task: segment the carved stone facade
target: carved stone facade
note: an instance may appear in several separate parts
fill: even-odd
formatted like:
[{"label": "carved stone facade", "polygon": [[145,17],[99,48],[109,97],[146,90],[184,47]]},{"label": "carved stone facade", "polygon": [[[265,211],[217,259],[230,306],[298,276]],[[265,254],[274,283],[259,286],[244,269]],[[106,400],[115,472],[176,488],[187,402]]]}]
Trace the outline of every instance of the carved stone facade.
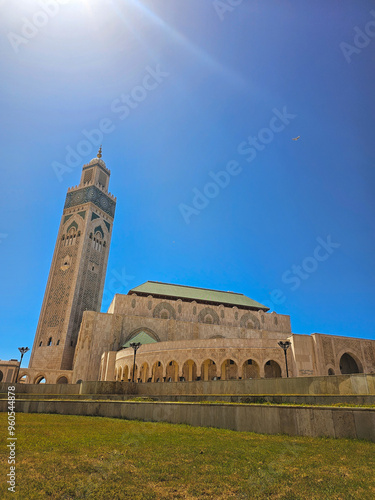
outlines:
[{"label": "carved stone facade", "polygon": [[5,382],[12,383],[14,382],[16,378],[19,365],[19,361],[14,359],[10,359],[12,360],[6,361],[0,360],[0,382]]},{"label": "carved stone facade", "polygon": [[80,185],[68,190],[43,303],[30,360],[29,368],[36,372],[41,369],[46,370],[72,370],[73,362],[82,315],[85,310],[99,311],[101,306],[116,200],[107,190],[110,174],[99,152],[98,156],[83,167]]},{"label": "carved stone facade", "polygon": [[[157,361],[161,361],[164,368],[171,361],[176,361],[181,372],[184,363],[190,359],[199,364],[206,359],[217,359],[216,363],[221,366],[225,359],[234,359],[237,364],[252,358],[259,366],[273,358],[279,364],[281,372],[284,373],[284,353],[277,345],[277,340],[285,340],[291,335],[290,318],[274,313],[269,314],[262,311],[251,311],[251,318],[254,323],[250,323],[247,310],[221,305],[210,305],[200,304],[194,301],[168,300],[151,297],[132,295],[116,295],[107,314],[84,313],[74,362],[73,383],[82,380],[97,380],[103,357],[113,363],[113,368],[101,368],[107,373],[114,373],[118,366],[132,363],[133,350],[129,348],[121,350],[121,346],[142,332],[146,333],[155,343],[142,346],[137,353],[137,359],[151,366]],[[108,356],[107,352],[117,352],[117,356]],[[278,324],[277,329],[274,320],[278,316]],[[212,319],[207,323],[207,314]],[[169,314],[163,317],[163,311]],[[258,328],[263,323],[263,329]]]},{"label": "carved stone facade", "polygon": [[[375,341],[318,334],[306,335],[291,334],[290,317],[261,311],[248,311],[222,305],[215,306],[183,301],[159,299],[151,296],[141,297],[129,291],[130,295],[116,295],[107,314],[84,313],[76,354],[73,375],[73,383],[82,380],[108,380],[127,381],[133,378],[133,349],[129,347],[122,349],[123,345],[137,339],[140,332],[147,334],[151,342],[142,345],[137,352],[134,378],[141,382],[207,380],[215,379],[273,377],[286,377],[284,353],[277,344],[279,340],[289,340],[292,346],[287,352],[288,356],[289,376],[304,376],[342,374],[346,366],[340,367],[340,361],[345,352],[357,362],[358,372],[375,373],[375,364],[370,356],[375,354]],[[212,321],[206,322],[207,313],[211,315]],[[163,310],[168,311],[168,316],[162,317]]]}]

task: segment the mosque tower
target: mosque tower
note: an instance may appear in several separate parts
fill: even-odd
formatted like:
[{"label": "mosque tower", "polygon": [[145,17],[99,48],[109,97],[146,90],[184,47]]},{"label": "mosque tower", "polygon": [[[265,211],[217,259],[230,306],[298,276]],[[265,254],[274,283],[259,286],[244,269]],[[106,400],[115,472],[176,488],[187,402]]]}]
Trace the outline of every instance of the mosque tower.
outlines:
[{"label": "mosque tower", "polygon": [[82,316],[85,310],[100,312],[116,204],[116,198],[108,192],[110,172],[102,158],[101,147],[96,157],[83,167],[80,184],[75,187],[68,189],[41,311],[30,360],[29,367],[34,369],[71,370]]}]

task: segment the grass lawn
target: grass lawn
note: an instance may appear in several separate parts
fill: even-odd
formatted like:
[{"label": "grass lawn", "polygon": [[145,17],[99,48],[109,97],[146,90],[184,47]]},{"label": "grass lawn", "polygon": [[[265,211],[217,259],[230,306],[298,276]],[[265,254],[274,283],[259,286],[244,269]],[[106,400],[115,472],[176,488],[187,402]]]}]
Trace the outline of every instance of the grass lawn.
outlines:
[{"label": "grass lawn", "polygon": [[39,499],[170,499],[317,499],[321,500],[350,499],[373,500],[375,496],[375,444],[365,441],[342,439],[274,436],[217,429],[94,417],[68,416],[45,414],[17,414],[16,427],[17,442],[16,457],[16,493],[7,493],[6,475],[9,471],[6,443],[7,415],[1,412],[1,476],[0,497],[26,500]]}]

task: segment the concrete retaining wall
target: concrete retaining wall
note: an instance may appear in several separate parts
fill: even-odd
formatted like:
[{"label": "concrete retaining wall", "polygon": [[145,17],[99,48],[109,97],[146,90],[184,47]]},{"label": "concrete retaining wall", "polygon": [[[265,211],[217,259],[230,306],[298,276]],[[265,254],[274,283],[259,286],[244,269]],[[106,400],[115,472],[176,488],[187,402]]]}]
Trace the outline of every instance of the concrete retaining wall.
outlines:
[{"label": "concrete retaining wall", "polygon": [[[96,401],[102,400],[123,401],[132,400],[142,398],[162,402],[220,402],[261,404],[267,402],[274,404],[285,404],[316,405],[325,406],[339,404],[368,406],[375,405],[375,395],[163,395],[143,396],[128,394],[63,394],[24,394],[16,394],[16,399],[23,400],[28,400],[43,401],[56,399],[60,400],[81,401],[89,400]],[[6,399],[6,394],[0,394],[0,399]]]},{"label": "concrete retaining wall", "polygon": [[[323,436],[339,438],[354,438],[367,439],[375,442],[375,410],[371,409],[347,408],[318,408],[310,407],[306,408],[256,405],[219,405],[184,403],[111,402],[53,401],[31,401],[17,400],[16,405],[16,412],[68,414],[142,420],[147,421],[167,422],[186,425],[223,428],[239,431],[249,431],[258,433],[298,435],[303,436]],[[7,411],[7,401],[3,400],[0,403],[0,411]]]},{"label": "concrete retaining wall", "polygon": [[0,393],[4,394],[8,392],[8,387],[11,386],[16,387],[15,393],[18,394],[79,394],[80,390],[80,385],[62,384],[27,384],[21,383],[13,384],[1,382],[0,385]]},{"label": "concrete retaining wall", "polygon": [[122,382],[82,382],[80,394],[102,394],[106,393],[119,394],[159,395],[202,394],[313,394],[375,394],[375,375],[355,374],[349,375],[313,377],[235,380],[221,381],[166,382],[137,384]]},{"label": "concrete retaining wall", "polygon": [[[361,395],[370,394],[375,395],[375,374],[353,374],[334,376],[263,379],[203,381],[185,382],[136,383],[95,381],[78,384],[16,384],[16,393],[49,394],[124,394],[155,395],[215,395],[224,394],[228,395],[245,394],[303,394],[318,395],[322,394]],[[0,393],[5,393],[9,384],[0,382]]]}]

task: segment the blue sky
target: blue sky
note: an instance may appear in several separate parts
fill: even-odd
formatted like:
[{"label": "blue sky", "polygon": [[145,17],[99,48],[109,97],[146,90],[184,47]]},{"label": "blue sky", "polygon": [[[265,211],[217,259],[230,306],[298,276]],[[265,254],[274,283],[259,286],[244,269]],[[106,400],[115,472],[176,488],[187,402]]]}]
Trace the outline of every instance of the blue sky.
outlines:
[{"label": "blue sky", "polygon": [[[162,281],[244,293],[281,314],[290,314],[293,333],[326,333],[374,339],[374,138],[375,5],[370,1],[301,1],[127,0],[51,2],[44,12],[39,1],[1,1],[0,43],[2,74],[0,81],[2,180],[0,236],[2,320],[0,326],[0,359],[17,358],[19,346],[32,346],[67,189],[79,183],[81,166],[96,156],[98,139],[94,130],[107,123],[103,138],[103,158],[111,172],[110,190],[118,199],[102,309],[106,311],[114,293],[124,293],[147,280]],[[75,151],[77,167],[67,163],[67,151]]]}]

